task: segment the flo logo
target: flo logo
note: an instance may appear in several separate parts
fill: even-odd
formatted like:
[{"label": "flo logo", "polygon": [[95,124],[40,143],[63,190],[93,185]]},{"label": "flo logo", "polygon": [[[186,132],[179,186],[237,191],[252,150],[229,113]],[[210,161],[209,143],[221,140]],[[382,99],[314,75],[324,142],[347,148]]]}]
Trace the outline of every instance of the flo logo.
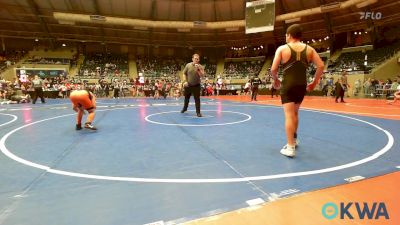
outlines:
[{"label": "flo logo", "polygon": [[326,219],[331,220],[338,217],[338,215],[340,219],[366,219],[373,220],[384,219],[389,220],[389,214],[384,203],[380,202],[374,202],[371,204],[365,202],[361,203],[355,202],[344,203],[342,202],[339,206],[334,203],[330,202],[323,205],[322,210],[322,214]]},{"label": "flo logo", "polygon": [[368,20],[366,19],[379,20],[382,18],[382,13],[378,12],[374,13],[376,12],[359,12],[361,21],[363,19]]}]

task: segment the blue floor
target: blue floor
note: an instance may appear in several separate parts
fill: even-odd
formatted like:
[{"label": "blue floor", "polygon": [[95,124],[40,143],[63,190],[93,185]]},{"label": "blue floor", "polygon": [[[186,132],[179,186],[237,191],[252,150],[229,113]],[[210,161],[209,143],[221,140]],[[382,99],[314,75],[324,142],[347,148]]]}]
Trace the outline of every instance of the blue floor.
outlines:
[{"label": "blue floor", "polygon": [[75,131],[75,115],[67,100],[55,100],[49,99],[46,104],[28,104],[0,105],[0,149],[5,154],[0,154],[0,225],[71,225],[87,225],[144,224],[159,221],[176,223],[246,207],[246,201],[259,198],[265,201],[346,183],[345,178],[356,176],[371,177],[396,171],[400,165],[399,149],[400,121],[302,110],[300,116],[299,138],[301,142],[296,157],[292,159],[283,156],[278,152],[285,143],[282,107],[202,99],[202,118],[196,118],[193,104],[185,114],[180,113],[183,100],[123,99],[99,99],[95,124],[99,130],[95,132],[86,130]]}]

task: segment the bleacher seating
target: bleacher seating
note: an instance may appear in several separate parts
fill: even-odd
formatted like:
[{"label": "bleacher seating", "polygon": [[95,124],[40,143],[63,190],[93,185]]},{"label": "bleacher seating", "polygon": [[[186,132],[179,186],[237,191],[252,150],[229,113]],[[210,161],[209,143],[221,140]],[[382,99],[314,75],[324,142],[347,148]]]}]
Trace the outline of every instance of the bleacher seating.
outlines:
[{"label": "bleacher seating", "polygon": [[[393,56],[396,52],[400,50],[400,42],[397,43],[378,48],[372,50],[362,51],[348,52],[342,53],[338,59],[334,62],[328,66],[328,70],[335,72],[339,72],[344,70],[351,71],[368,71]],[[364,64],[367,62],[367,65]]]},{"label": "bleacher seating", "polygon": [[27,52],[22,50],[20,51],[11,51],[1,52],[0,55],[0,73],[2,72],[8,67],[13,65],[19,61],[25,56]]},{"label": "bleacher seating", "polygon": [[153,59],[143,58],[141,59],[137,59],[136,63],[137,61],[138,72],[143,74],[143,76],[154,79],[159,79],[163,77],[171,77],[169,76],[175,77],[177,73],[181,70],[181,67],[185,65],[184,61],[180,59],[173,59],[171,58],[167,59],[159,58]]},{"label": "bleacher seating", "polygon": [[46,64],[67,65],[71,63],[71,59],[65,58],[51,58],[35,57],[31,57],[27,59],[22,63],[27,64]]},{"label": "bleacher seating", "polygon": [[97,54],[87,55],[79,71],[79,76],[86,79],[89,78],[101,78],[124,77],[129,77],[128,56],[124,54],[120,55],[116,55],[108,53],[107,54],[99,53],[95,53]]},{"label": "bleacher seating", "polygon": [[215,78],[216,70],[217,65],[215,64],[207,64],[203,65],[205,66],[205,77],[210,78],[208,79],[213,79]]},{"label": "bleacher seating", "polygon": [[255,60],[237,61],[225,62],[224,67],[224,72],[225,76],[229,76],[233,78],[234,79],[241,79],[259,74],[261,70],[264,63],[264,60],[259,59]]}]

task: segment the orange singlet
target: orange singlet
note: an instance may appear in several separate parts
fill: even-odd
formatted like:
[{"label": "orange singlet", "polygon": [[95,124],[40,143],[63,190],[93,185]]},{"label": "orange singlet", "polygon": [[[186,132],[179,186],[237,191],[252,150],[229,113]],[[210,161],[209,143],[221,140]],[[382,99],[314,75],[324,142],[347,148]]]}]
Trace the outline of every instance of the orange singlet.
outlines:
[{"label": "orange singlet", "polygon": [[92,97],[88,91],[84,90],[74,90],[70,95],[70,99],[74,106],[80,107],[89,111],[90,109],[91,111],[94,107],[94,106],[91,100],[92,100]]}]

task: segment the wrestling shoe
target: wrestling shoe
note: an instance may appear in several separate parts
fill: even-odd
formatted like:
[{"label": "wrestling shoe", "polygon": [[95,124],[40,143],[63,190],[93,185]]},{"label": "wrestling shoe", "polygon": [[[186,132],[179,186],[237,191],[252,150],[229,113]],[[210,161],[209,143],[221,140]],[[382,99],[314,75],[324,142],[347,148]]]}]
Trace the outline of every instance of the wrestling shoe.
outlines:
[{"label": "wrestling shoe", "polygon": [[290,145],[286,145],[281,149],[280,153],[286,156],[290,157],[294,157],[295,155],[295,147],[289,146]]},{"label": "wrestling shoe", "polygon": [[85,123],[85,126],[83,126],[87,129],[93,130],[97,130],[97,128],[90,123]]}]

